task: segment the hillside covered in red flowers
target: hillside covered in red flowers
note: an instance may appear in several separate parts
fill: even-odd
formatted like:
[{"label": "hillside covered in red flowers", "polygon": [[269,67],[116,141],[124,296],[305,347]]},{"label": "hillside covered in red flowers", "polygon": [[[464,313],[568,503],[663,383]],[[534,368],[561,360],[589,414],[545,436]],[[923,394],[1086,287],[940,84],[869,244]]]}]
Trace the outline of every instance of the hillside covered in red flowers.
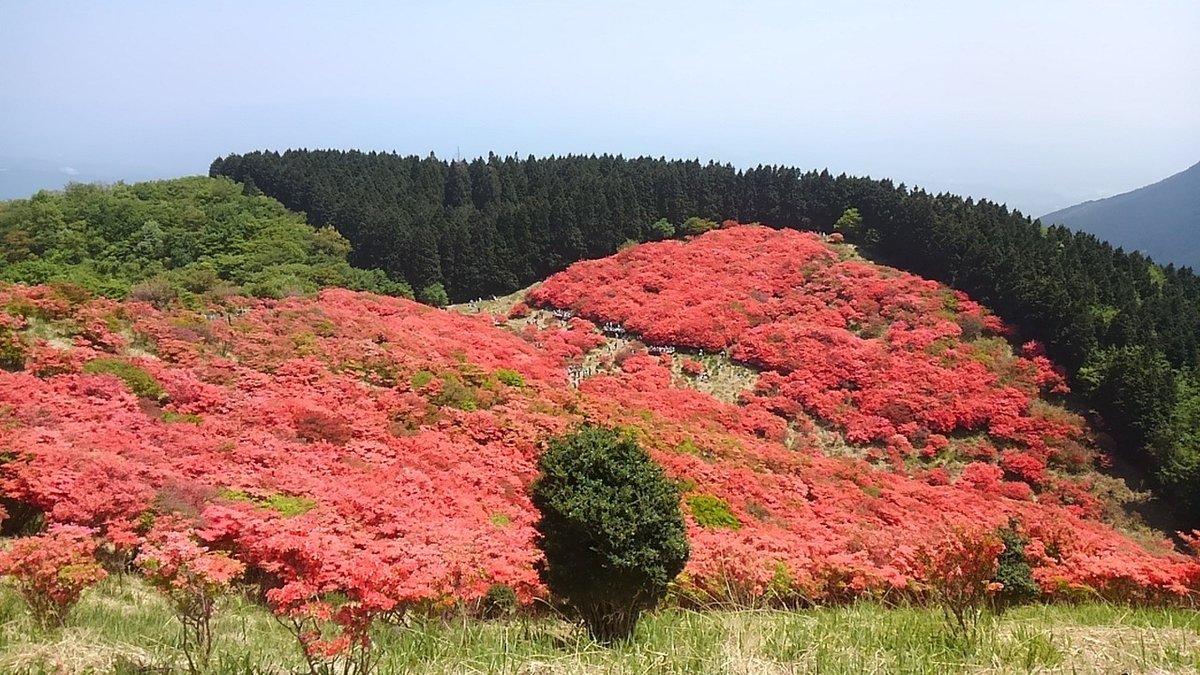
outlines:
[{"label": "hillside covered in red flowers", "polygon": [[[626,428],[682,488],[694,554],[676,586],[681,600],[820,602],[921,593],[919,554],[949,528],[988,531],[1016,519],[1026,536],[1035,579],[1049,597],[1099,596],[1153,601],[1192,598],[1200,591],[1200,563],[1161,544],[1146,547],[1105,524],[1097,462],[1083,421],[1055,402],[1066,393],[1065,381],[1034,343],[1011,350],[1005,325],[960,292],[855,258],[851,249],[808,234],[739,225],[691,239],[642,245],[608,258],[574,265],[529,293],[528,304],[558,311],[563,321],[521,317],[516,335],[498,326],[504,317],[459,315],[400,299],[329,289],[313,299],[235,300],[200,311],[86,297],[64,287],[0,287],[0,486],[12,528],[37,511],[50,523],[91,527],[110,556],[131,555],[150,533],[168,525],[243,563],[278,612],[317,617],[327,593],[340,593],[360,617],[421,605],[477,601],[495,583],[510,586],[524,603],[545,594],[534,569],[533,509],[526,493],[544,440],[586,420]],[[735,405],[681,385],[680,378],[704,377],[701,349],[762,371]],[[576,381],[569,373],[616,325],[641,340]],[[683,361],[683,376],[672,373],[671,360]]]}]

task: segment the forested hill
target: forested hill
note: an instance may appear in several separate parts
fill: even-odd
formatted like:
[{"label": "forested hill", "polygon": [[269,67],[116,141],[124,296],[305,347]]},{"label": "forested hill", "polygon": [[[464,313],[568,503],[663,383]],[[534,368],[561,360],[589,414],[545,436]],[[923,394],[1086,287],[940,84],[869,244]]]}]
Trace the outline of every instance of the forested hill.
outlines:
[{"label": "forested hill", "polygon": [[305,219],[269,197],[245,195],[242,187],[225,178],[191,177],[168,180],[110,186],[71,184],[62,192],[41,191],[30,198],[0,202],[0,280],[33,284],[67,282],[110,297],[133,297],[157,302],[179,297],[202,299],[242,292],[258,296],[280,297],[335,286],[395,295],[412,295],[407,286],[390,281],[381,271],[352,268],[347,262],[350,243],[331,228],[314,229]]},{"label": "forested hill", "polygon": [[333,225],[354,245],[351,260],[360,267],[379,267],[396,279],[408,280],[426,300],[463,299],[508,292],[580,259],[610,254],[625,242],[689,234],[708,226],[700,219],[759,221],[775,226],[829,231],[848,209],[856,209],[862,220],[846,219],[850,237],[876,258],[962,289],[986,303],[1021,330],[1021,339],[1039,339],[1072,374],[1077,390],[1085,393],[1132,456],[1151,468],[1187,514],[1200,494],[1200,390],[1194,371],[1200,358],[1200,280],[1189,270],[1158,266],[1142,254],[1122,252],[1091,235],[1042,224],[1000,205],[914,189],[891,182],[768,165],[742,171],[725,164],[613,156],[527,158],[492,156],[467,162],[376,153],[304,150],[233,155],[214,161],[210,172],[243,182],[248,193],[264,192],[305,213],[317,225]]},{"label": "forested hill", "polygon": [[1142,251],[1161,261],[1200,268],[1200,162],[1188,169],[1156,183],[1113,197],[1081,203],[1043,216],[1043,222],[1061,224],[1094,234],[1124,248]]}]

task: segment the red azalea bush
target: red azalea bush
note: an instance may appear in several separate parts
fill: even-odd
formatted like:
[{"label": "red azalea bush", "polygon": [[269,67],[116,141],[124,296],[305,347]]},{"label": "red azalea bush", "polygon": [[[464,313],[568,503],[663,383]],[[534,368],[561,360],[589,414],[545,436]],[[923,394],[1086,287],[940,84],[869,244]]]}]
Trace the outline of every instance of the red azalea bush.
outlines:
[{"label": "red azalea bush", "polygon": [[183,648],[193,672],[200,666],[208,663],[212,648],[211,620],[219,598],[230,590],[232,584],[245,570],[245,565],[222,552],[214,552],[196,542],[193,536],[180,528],[187,526],[180,521],[168,518],[156,524],[146,538],[135,561],[136,566],[150,583],[167,597],[183,627]]},{"label": "red azalea bush", "polygon": [[915,556],[922,582],[957,628],[965,631],[974,627],[974,621],[990,594],[1001,590],[1000,585],[992,581],[996,575],[999,555],[1004,549],[1003,541],[991,531],[953,527],[940,538],[918,549]]},{"label": "red azalea bush", "polygon": [[0,575],[10,577],[36,619],[41,625],[63,624],[69,611],[78,601],[84,590],[105,578],[107,574],[94,557],[99,543],[90,529],[71,525],[54,525],[44,534],[14,540],[10,550],[0,553]]}]

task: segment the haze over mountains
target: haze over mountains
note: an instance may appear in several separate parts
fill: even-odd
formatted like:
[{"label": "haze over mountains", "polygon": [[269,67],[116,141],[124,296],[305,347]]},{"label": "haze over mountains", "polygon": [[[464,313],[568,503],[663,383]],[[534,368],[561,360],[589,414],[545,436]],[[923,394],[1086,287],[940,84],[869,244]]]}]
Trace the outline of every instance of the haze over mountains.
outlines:
[{"label": "haze over mountains", "polygon": [[186,166],[170,167],[91,156],[86,154],[69,155],[58,153],[47,153],[35,157],[0,154],[0,199],[25,198],[41,190],[61,190],[70,183],[96,183],[111,184],[119,181],[130,182],[174,177],[196,172]]},{"label": "haze over mountains", "polygon": [[1125,193],[1104,199],[1089,201],[1044,215],[1040,220],[1046,224],[1059,224],[1091,233],[1115,245],[1145,253],[1158,262],[1200,267],[1200,162],[1188,169],[1156,183]]}]

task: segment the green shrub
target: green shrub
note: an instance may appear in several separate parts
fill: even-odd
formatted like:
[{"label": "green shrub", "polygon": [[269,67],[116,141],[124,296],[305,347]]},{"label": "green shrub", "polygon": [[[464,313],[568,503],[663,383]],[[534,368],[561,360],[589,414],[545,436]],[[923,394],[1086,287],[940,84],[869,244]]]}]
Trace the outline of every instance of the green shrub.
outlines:
[{"label": "green shrub", "polygon": [[684,221],[679,230],[682,234],[690,236],[698,235],[717,228],[718,224],[714,221],[693,216]]},{"label": "green shrub", "polygon": [[13,331],[0,327],[0,369],[14,372],[24,370],[26,358],[26,350],[20,335]]},{"label": "green shrub", "polygon": [[501,368],[496,370],[494,374],[499,381],[504,384],[512,387],[521,388],[525,386],[525,382],[521,374],[514,370]]},{"label": "green shrub", "polygon": [[674,237],[676,233],[676,226],[663,217],[648,226],[647,239],[653,241],[657,241],[667,239]]},{"label": "green shrub", "polygon": [[441,375],[442,385],[441,392],[429,400],[436,406],[447,406],[470,412],[480,409],[476,394],[476,389],[460,381],[453,373],[448,372]]},{"label": "green shrub", "polygon": [[258,501],[262,506],[275,511],[285,518],[293,517],[304,514],[317,506],[316,502],[305,497],[276,493]]},{"label": "green shrub", "polygon": [[552,440],[539,462],[540,474],[531,487],[531,499],[541,516],[536,523],[537,541],[546,558],[537,568],[542,581],[582,619],[592,637],[603,644],[631,638],[642,611],[654,607],[666,594],[668,585],[683,568],[690,554],[677,489],[633,438],[611,429],[587,425]]},{"label": "green shrub", "polygon": [[223,488],[217,493],[220,497],[228,501],[252,504],[258,508],[274,511],[285,518],[295,517],[308,512],[317,506],[317,502],[305,497],[280,493],[273,493],[263,497],[254,496],[242,490],[237,489]]},{"label": "green shrub", "polygon": [[715,496],[704,494],[698,494],[687,497],[687,502],[694,518],[701,527],[714,528],[740,529],[742,525],[739,519],[731,511],[728,502]]},{"label": "green shrub", "polygon": [[264,272],[255,280],[245,285],[246,292],[255,297],[260,298],[281,299],[289,297],[306,295],[316,290],[316,286],[293,274],[276,273]]},{"label": "green shrub", "polygon": [[417,296],[417,298],[420,302],[437,307],[443,307],[449,304],[449,297],[443,285],[439,282],[428,285],[421,289]]},{"label": "green shrub", "polygon": [[140,368],[124,360],[113,358],[97,358],[84,365],[83,372],[90,374],[112,375],[122,380],[130,390],[138,397],[161,401],[167,398],[166,392],[153,376]]},{"label": "green shrub", "polygon": [[1020,523],[1013,517],[1006,526],[997,529],[995,533],[1005,547],[998,557],[996,571],[993,581],[1001,583],[1003,587],[994,595],[993,604],[997,610],[1001,611],[1009,607],[1034,601],[1040,594],[1041,589],[1033,578],[1032,570],[1025,553],[1025,548],[1029,541],[1020,531]]},{"label": "green shrub", "polygon": [[857,237],[860,233],[862,227],[863,219],[858,209],[852,207],[846,209],[834,224],[835,231],[842,232],[846,237],[851,238]]},{"label": "green shrub", "polygon": [[410,379],[410,388],[414,390],[421,389],[431,382],[435,376],[433,372],[422,370],[413,374]]},{"label": "green shrub", "polygon": [[163,412],[160,419],[165,423],[181,423],[200,424],[204,421],[200,415],[184,413],[180,413],[168,410]]},{"label": "green shrub", "polygon": [[519,605],[517,595],[511,586],[504,584],[493,584],[488,588],[481,602],[481,613],[485,619],[496,619],[510,616],[515,613]]}]

